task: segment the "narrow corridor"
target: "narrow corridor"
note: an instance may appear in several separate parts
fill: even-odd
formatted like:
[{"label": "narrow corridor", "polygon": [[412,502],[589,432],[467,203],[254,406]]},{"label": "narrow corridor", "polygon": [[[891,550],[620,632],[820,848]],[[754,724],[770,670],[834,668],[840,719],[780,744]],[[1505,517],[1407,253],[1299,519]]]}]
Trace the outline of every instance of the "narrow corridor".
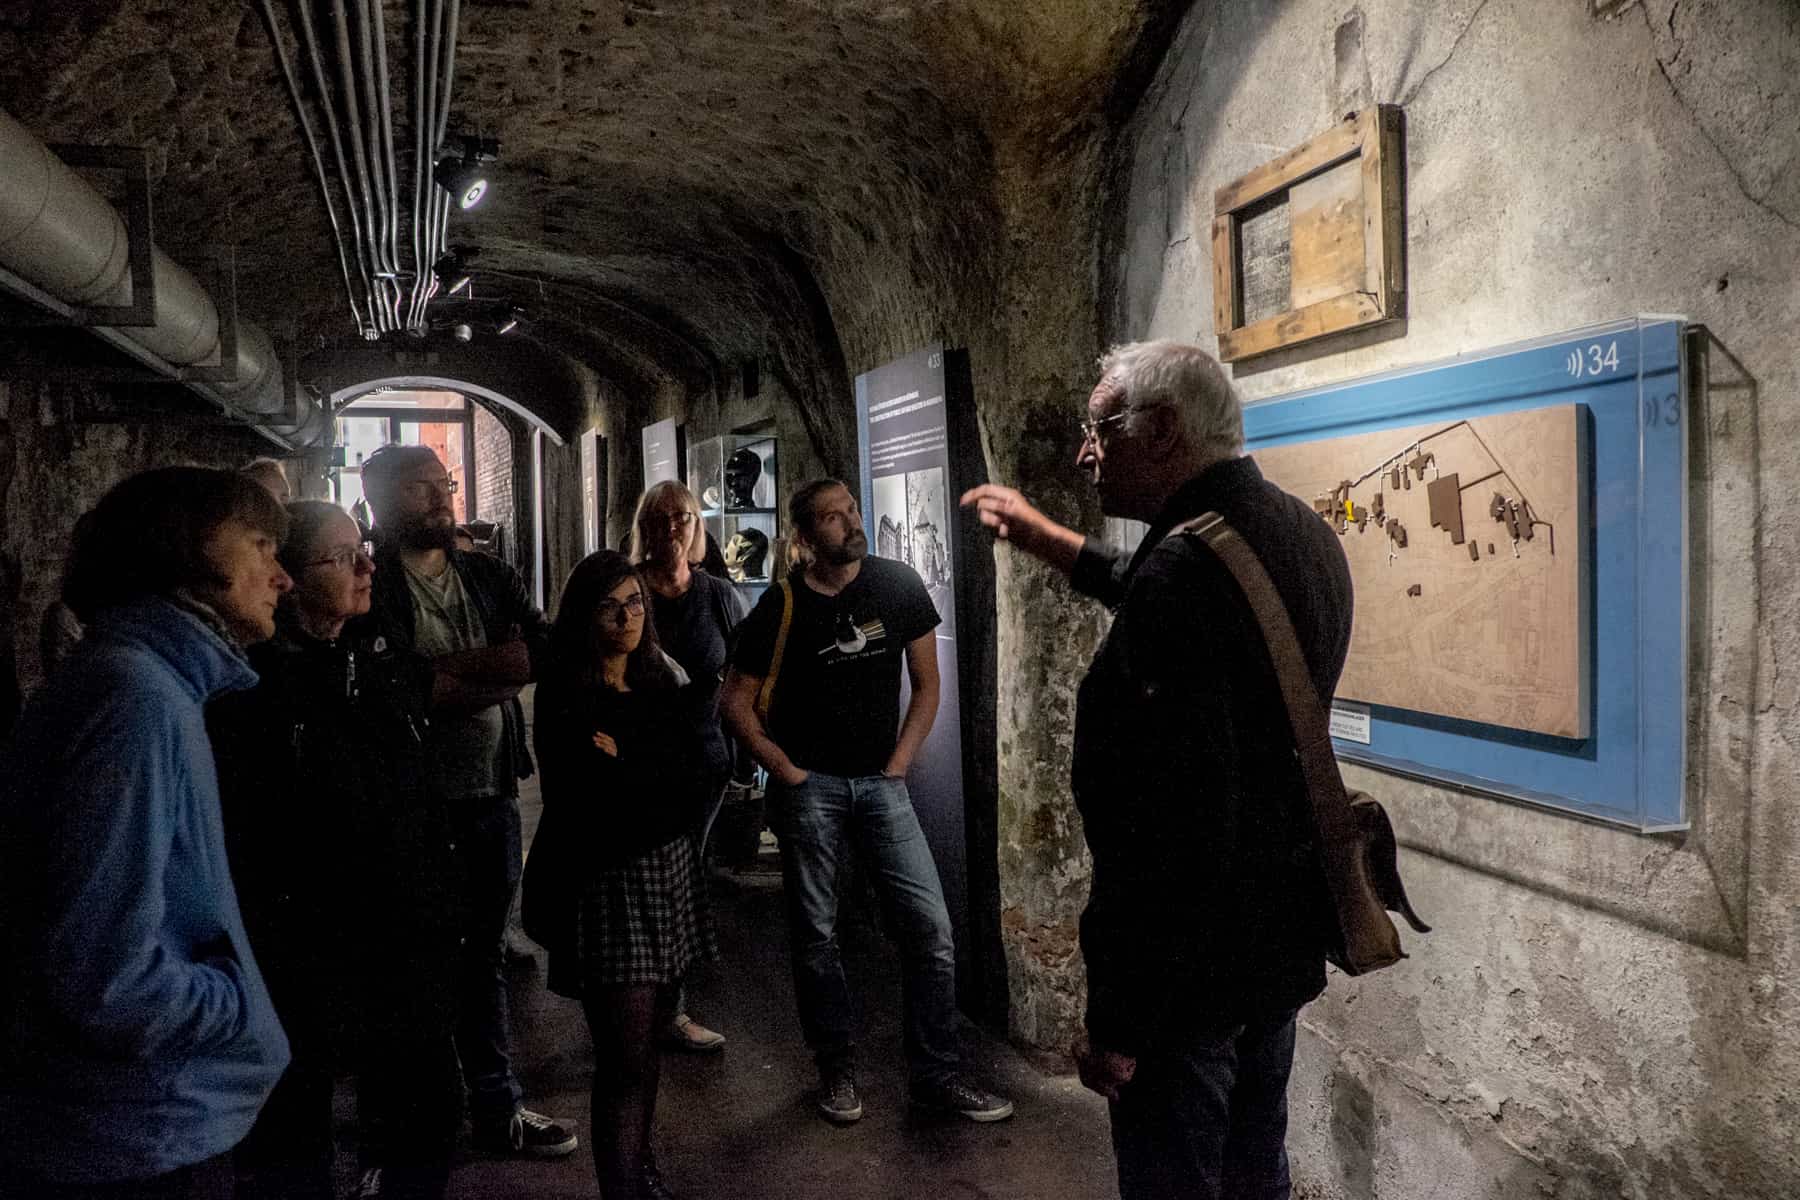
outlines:
[{"label": "narrow corridor", "polygon": [[[1084,1091],[1074,1077],[1047,1075],[1002,1041],[970,1025],[964,1029],[969,1062],[1017,1103],[1016,1117],[995,1126],[915,1115],[907,1108],[901,1050],[898,960],[868,914],[846,911],[845,951],[852,987],[864,1016],[859,1069],[867,1115],[856,1125],[834,1128],[815,1115],[810,1101],[815,1079],[796,1021],[778,874],[714,874],[714,900],[722,958],[691,991],[691,1011],[731,1040],[717,1056],[666,1054],[658,1113],[658,1151],[666,1177],[683,1200],[912,1200],[1106,1200],[1117,1195],[1103,1101]],[[574,1156],[555,1162],[514,1162],[464,1155],[453,1174],[450,1195],[457,1200],[591,1200],[597,1194],[588,1127],[591,1044],[578,1005],[545,990],[541,952],[536,965],[512,968],[514,1050],[529,1105],[573,1122],[583,1143]],[[339,1171],[346,1179],[354,1159],[353,1129],[345,1119],[340,1132]],[[527,839],[538,817],[536,787],[528,784],[523,799]],[[340,1088],[340,1118],[353,1113],[347,1086]]]}]

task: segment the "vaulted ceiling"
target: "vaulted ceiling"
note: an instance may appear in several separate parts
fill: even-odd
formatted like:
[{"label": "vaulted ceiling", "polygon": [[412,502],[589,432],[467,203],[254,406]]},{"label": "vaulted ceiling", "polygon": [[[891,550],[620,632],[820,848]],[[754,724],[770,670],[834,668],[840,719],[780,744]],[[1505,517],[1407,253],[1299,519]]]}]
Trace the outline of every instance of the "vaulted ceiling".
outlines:
[{"label": "vaulted ceiling", "polygon": [[[475,296],[521,307],[528,336],[630,381],[647,368],[684,375],[750,355],[827,362],[834,353],[821,275],[862,246],[905,257],[904,243],[927,233],[978,242],[996,232],[996,158],[1055,143],[1102,104],[1148,22],[1186,4],[1116,0],[463,0],[450,128],[493,133],[502,143],[489,200],[473,214],[453,216],[449,241],[479,246]],[[0,104],[46,140],[141,145],[152,151],[158,241],[179,260],[183,244],[237,243],[243,309],[264,323],[292,313],[307,339],[354,336],[330,229],[258,4],[232,0],[0,0]],[[393,120],[406,127],[413,0],[383,5],[394,65]],[[275,0],[278,24],[292,28],[291,0]],[[396,132],[409,171],[410,132]],[[324,20],[332,6],[309,0]]]}]

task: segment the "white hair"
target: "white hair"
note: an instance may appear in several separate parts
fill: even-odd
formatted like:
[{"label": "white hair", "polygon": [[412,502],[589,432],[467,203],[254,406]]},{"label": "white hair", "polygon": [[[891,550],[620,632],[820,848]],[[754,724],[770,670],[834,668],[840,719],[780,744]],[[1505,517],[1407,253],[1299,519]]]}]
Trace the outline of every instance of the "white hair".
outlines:
[{"label": "white hair", "polygon": [[[1121,390],[1120,411],[1130,413],[1154,407],[1168,407],[1177,413],[1186,444],[1207,462],[1240,456],[1244,449],[1241,401],[1215,359],[1196,346],[1165,340],[1116,345],[1098,361],[1103,379],[1113,379]],[[1126,428],[1135,429],[1139,420],[1127,415]]]}]

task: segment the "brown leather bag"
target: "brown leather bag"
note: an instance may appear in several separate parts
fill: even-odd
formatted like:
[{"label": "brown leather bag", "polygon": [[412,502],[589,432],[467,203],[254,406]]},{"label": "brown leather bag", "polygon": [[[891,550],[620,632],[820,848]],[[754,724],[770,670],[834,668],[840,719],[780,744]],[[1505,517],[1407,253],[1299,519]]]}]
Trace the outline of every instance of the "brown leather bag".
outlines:
[{"label": "brown leather bag", "polygon": [[1390,966],[1406,956],[1388,910],[1401,913],[1417,933],[1430,932],[1410,904],[1398,872],[1396,838],[1383,806],[1364,792],[1347,792],[1330,741],[1328,713],[1311,679],[1288,612],[1256,554],[1219,514],[1208,512],[1175,528],[1170,534],[1197,534],[1231,572],[1248,600],[1260,626],[1280,682],[1310,798],[1320,860],[1336,908],[1335,923],[1327,923],[1326,957],[1348,975],[1359,975]]}]

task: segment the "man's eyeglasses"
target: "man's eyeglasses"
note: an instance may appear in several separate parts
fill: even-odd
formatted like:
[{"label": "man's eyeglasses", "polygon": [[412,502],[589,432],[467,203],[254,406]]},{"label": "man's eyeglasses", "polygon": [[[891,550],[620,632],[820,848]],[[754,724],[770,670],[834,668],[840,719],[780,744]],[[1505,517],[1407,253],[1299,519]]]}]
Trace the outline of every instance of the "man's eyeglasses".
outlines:
[{"label": "man's eyeglasses", "polygon": [[645,608],[644,598],[641,592],[631,596],[622,602],[609,597],[602,599],[596,606],[596,615],[604,624],[623,624],[628,617],[637,617],[643,615]]},{"label": "man's eyeglasses", "polygon": [[336,549],[330,555],[306,562],[305,567],[329,565],[345,570],[351,570],[363,559],[373,562],[374,547],[372,542],[365,541],[353,546],[343,546]]},{"label": "man's eyeglasses", "polygon": [[1133,410],[1123,408],[1121,411],[1099,419],[1084,418],[1077,420],[1077,429],[1081,436],[1081,444],[1085,445],[1091,442],[1097,445],[1102,442],[1101,431],[1116,423],[1125,421]]},{"label": "man's eyeglasses", "polygon": [[434,491],[456,496],[460,489],[460,483],[453,478],[446,477],[438,479],[414,480],[401,485],[411,495],[427,495]]}]

